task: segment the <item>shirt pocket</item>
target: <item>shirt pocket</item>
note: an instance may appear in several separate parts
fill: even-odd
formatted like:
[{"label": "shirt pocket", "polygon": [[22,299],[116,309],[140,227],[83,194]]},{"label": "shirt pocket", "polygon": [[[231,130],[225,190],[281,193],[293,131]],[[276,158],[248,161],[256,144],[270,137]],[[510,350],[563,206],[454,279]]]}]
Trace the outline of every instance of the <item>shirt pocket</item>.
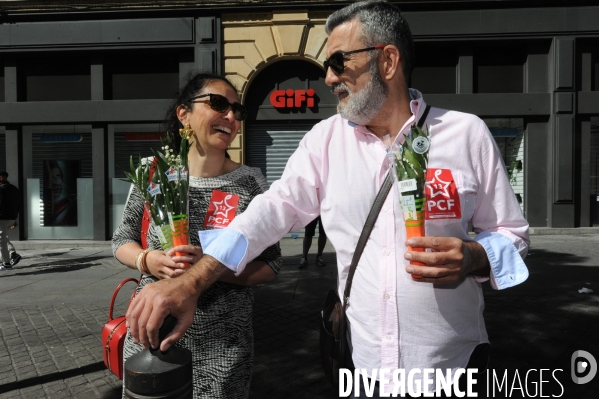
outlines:
[{"label": "shirt pocket", "polygon": [[470,222],[472,218],[474,213],[476,204],[477,184],[467,176],[465,176],[460,172],[456,172],[454,177],[456,185],[460,199],[462,214],[462,219],[465,223]]},{"label": "shirt pocket", "polygon": [[475,209],[477,186],[474,181],[466,177],[461,172],[451,171],[459,197],[461,212],[461,218],[457,219],[453,218],[447,219],[426,220],[426,236],[447,236],[458,237],[463,239],[467,239],[468,223],[472,218]]}]

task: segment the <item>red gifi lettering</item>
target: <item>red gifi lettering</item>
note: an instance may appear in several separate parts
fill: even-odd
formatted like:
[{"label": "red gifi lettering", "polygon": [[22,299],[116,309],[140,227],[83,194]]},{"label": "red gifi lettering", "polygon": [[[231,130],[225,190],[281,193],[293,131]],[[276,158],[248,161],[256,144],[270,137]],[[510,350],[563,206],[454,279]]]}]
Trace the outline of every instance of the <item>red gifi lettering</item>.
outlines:
[{"label": "red gifi lettering", "polygon": [[274,90],[270,95],[269,99],[272,106],[276,108],[300,108],[304,102],[309,109],[315,106],[315,102],[314,98],[315,94],[315,90],[311,88],[307,90],[300,89],[296,90],[291,89],[283,90]]},{"label": "red gifi lettering", "polygon": [[308,95],[307,103],[307,107],[310,108],[314,107],[315,105],[314,98],[315,93],[314,89],[311,89],[311,88],[307,90],[307,97]]},{"label": "red gifi lettering", "polygon": [[288,108],[292,108],[294,105],[294,101],[293,97],[294,91],[293,89],[287,89],[286,92],[287,97],[288,97],[286,101],[287,107]]},{"label": "red gifi lettering", "polygon": [[285,106],[285,91],[283,90],[276,90],[271,93],[270,98],[270,103],[276,108],[284,108]]},{"label": "red gifi lettering", "polygon": [[304,90],[295,90],[295,107],[297,108],[301,107],[302,102],[306,100],[306,91]]}]

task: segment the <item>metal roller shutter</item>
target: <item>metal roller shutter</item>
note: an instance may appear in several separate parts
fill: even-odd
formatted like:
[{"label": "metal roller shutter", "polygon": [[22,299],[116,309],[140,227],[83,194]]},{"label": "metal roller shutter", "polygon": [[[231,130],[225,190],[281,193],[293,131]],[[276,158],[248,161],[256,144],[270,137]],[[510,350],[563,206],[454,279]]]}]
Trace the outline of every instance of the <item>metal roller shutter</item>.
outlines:
[{"label": "metal roller shutter", "polygon": [[301,123],[302,124],[268,125],[257,125],[249,127],[246,136],[246,162],[248,166],[256,167],[260,167],[269,184],[280,178],[287,162],[289,158],[295,150],[303,137],[312,127],[314,123],[307,124]]},{"label": "metal roller shutter", "polygon": [[[246,165],[254,167],[259,167],[266,179],[269,185],[280,178],[287,162],[289,158],[297,148],[302,138],[312,127],[315,123],[294,123],[293,125],[287,124],[269,125],[255,125],[248,128],[246,134],[246,142],[245,146],[246,154]],[[287,236],[295,238],[304,236],[304,228]],[[315,236],[318,237],[318,229]]]},{"label": "metal roller shutter", "polygon": [[41,138],[45,133],[33,133],[32,138],[33,146],[32,157],[32,178],[39,178],[43,186],[43,160],[80,160],[80,167],[79,178],[91,178],[93,174],[92,171],[92,138],[91,133],[79,133],[83,139],[79,142],[42,142]]}]

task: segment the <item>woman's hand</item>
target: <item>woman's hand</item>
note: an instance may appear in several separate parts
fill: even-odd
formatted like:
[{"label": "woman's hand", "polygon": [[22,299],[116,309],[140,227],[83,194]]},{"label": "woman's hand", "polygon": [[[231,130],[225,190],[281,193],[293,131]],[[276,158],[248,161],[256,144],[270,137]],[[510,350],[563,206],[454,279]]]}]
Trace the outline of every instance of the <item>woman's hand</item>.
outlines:
[{"label": "woman's hand", "polygon": [[[203,256],[203,252],[201,247],[190,245],[181,245],[169,249],[167,254],[174,262],[183,267],[185,267],[184,262],[187,262],[191,266],[195,264]],[[175,252],[183,253],[186,255],[177,255]]]},{"label": "woman's hand", "polygon": [[175,278],[181,275],[187,270],[182,263],[178,263],[169,256],[166,255],[163,251],[153,250],[148,253],[146,259],[146,265],[152,275],[160,279]]}]

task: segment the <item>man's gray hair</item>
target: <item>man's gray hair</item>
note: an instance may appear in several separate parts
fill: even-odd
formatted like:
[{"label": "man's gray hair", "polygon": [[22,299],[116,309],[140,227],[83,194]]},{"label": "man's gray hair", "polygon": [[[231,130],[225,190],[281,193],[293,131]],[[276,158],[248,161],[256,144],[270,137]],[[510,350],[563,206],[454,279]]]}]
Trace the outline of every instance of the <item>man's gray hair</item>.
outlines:
[{"label": "man's gray hair", "polygon": [[361,23],[363,31],[361,37],[366,46],[387,45],[391,44],[396,46],[399,50],[402,58],[402,67],[405,78],[406,84],[409,88],[411,84],[411,76],[414,65],[414,47],[412,35],[409,26],[401,14],[399,7],[384,0],[368,0],[354,3],[339,10],[333,13],[328,17],[325,27],[328,36],[338,26],[351,20],[356,19]]}]

